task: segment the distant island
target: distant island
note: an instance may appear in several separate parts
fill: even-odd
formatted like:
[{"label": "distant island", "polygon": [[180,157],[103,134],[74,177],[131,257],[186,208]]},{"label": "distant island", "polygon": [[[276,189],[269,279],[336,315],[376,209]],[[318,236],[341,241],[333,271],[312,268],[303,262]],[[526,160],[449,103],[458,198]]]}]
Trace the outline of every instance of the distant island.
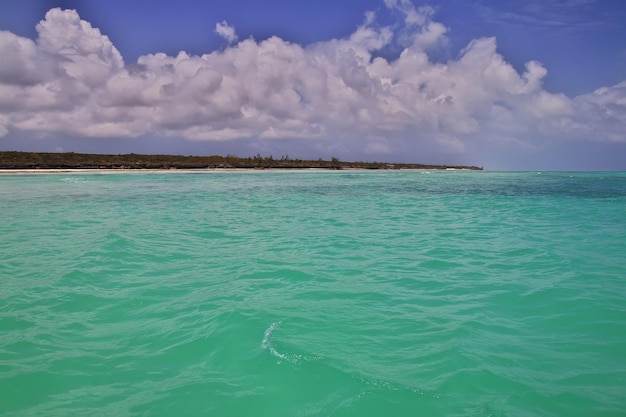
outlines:
[{"label": "distant island", "polygon": [[264,157],[260,155],[245,158],[232,155],[222,156],[194,156],[131,154],[91,154],[68,152],[60,153],[0,151],[0,169],[5,170],[69,169],[101,169],[124,170],[155,169],[183,169],[187,170],[212,169],[327,169],[332,170],[355,169],[380,169],[385,170],[398,169],[443,170],[449,169],[468,170],[482,170],[482,167],[378,162],[349,162],[341,161],[337,158],[312,160],[294,159],[284,156],[276,160],[272,156]]}]

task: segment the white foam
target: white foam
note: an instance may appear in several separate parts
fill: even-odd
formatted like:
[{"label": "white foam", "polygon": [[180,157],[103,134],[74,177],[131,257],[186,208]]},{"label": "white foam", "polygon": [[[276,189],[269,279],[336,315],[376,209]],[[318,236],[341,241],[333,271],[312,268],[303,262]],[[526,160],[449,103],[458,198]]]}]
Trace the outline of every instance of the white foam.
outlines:
[{"label": "white foam", "polygon": [[281,363],[281,361],[285,361],[289,362],[293,364],[299,364],[303,361],[311,361],[320,360],[324,358],[317,355],[307,355],[292,353],[282,353],[276,350],[271,341],[272,334],[276,328],[280,327],[281,321],[279,321],[271,324],[265,331],[263,339],[261,343],[262,348],[267,350],[275,357],[279,359],[278,363]]},{"label": "white foam", "polygon": [[70,177],[66,177],[62,179],[63,182],[68,183],[72,183],[74,184],[87,182],[85,179],[81,178]]},{"label": "white foam", "polygon": [[287,356],[282,354],[275,349],[272,344],[270,339],[272,333],[280,324],[280,322],[273,322],[265,331],[261,346],[264,349],[268,349],[272,355],[280,359],[285,360],[290,360]]}]

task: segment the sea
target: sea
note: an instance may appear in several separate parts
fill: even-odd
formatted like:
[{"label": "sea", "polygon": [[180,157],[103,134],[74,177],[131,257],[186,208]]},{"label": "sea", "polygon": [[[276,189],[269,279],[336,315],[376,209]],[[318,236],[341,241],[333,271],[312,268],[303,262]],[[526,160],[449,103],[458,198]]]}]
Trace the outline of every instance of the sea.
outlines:
[{"label": "sea", "polygon": [[626,172],[500,172],[478,171],[275,171],[78,172],[0,174],[0,415],[13,417],[102,416],[217,416],[222,417],[393,416],[626,416]]}]

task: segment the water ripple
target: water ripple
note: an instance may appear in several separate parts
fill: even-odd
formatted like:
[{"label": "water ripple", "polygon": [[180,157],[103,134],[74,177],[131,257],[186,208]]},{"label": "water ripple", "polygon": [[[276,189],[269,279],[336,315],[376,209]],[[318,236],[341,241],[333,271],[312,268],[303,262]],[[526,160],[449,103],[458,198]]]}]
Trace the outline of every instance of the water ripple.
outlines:
[{"label": "water ripple", "polygon": [[0,416],[113,415],[336,416],[411,415],[453,416],[620,415],[626,407],[626,339],[625,224],[626,178],[622,173],[449,173],[432,171],[428,176],[417,172],[255,173],[4,176],[0,179],[0,332]]}]

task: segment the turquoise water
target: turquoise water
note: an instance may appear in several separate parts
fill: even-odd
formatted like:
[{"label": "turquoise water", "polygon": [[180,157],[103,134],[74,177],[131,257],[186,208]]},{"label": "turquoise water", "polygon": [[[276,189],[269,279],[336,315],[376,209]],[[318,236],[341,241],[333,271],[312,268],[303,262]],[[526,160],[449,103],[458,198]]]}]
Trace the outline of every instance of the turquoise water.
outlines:
[{"label": "turquoise water", "polygon": [[626,173],[537,173],[373,171],[267,172],[0,175],[0,416],[626,416]]}]

